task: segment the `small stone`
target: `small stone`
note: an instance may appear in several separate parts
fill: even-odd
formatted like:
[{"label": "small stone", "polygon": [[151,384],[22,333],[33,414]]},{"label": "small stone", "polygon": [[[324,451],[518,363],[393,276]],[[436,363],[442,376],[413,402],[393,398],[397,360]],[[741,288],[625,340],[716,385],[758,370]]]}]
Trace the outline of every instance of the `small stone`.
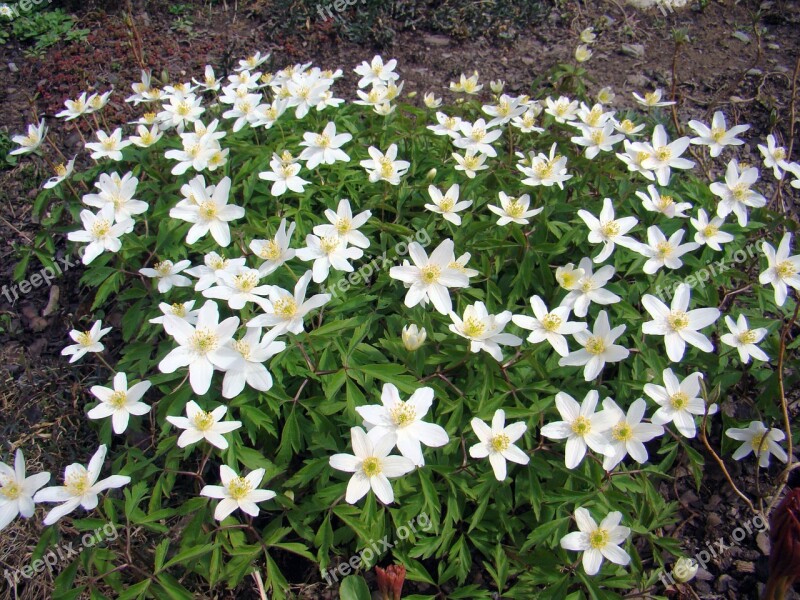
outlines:
[{"label": "small stone", "polygon": [[780,45],[776,43],[769,43],[765,46],[769,49],[774,50],[778,50],[780,49]]},{"label": "small stone", "polygon": [[635,58],[640,59],[644,57],[644,46],[641,44],[622,44],[620,50],[622,54]]},{"label": "small stone", "polygon": [[758,547],[764,555],[769,555],[770,551],[770,544],[769,535],[765,532],[759,532],[756,537],[756,543]]},{"label": "small stone", "polygon": [[740,31],[736,31],[731,35],[735,38],[741,41],[746,44],[750,42],[751,40],[750,36],[749,35],[745,33]]},{"label": "small stone", "polygon": [[442,47],[450,45],[450,39],[446,36],[442,35],[438,35],[428,34],[423,37],[423,42],[427,45],[431,46]]},{"label": "small stone", "polygon": [[8,65],[9,71],[13,73],[15,73],[19,70],[15,63],[11,62],[9,62]]},{"label": "small stone", "polygon": [[750,68],[746,73],[747,75],[754,76],[758,76],[763,75],[763,71],[757,68]]}]

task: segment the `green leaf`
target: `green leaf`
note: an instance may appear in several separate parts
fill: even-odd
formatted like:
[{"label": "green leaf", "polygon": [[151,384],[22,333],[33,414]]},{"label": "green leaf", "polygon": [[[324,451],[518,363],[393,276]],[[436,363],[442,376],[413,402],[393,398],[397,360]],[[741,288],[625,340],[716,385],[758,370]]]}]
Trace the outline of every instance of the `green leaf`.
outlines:
[{"label": "green leaf", "polygon": [[341,600],[370,600],[371,598],[370,592],[366,582],[361,576],[355,575],[351,575],[343,579],[340,586],[339,593]]}]

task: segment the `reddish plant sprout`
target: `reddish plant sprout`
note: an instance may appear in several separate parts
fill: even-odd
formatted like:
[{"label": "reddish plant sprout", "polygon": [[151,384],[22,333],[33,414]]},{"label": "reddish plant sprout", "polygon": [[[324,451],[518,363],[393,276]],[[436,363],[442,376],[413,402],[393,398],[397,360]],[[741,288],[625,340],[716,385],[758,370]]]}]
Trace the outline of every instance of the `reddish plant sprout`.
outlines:
[{"label": "reddish plant sprout", "polygon": [[771,545],[769,561],[770,573],[765,596],[765,600],[782,600],[788,590],[796,580],[800,579],[800,487],[794,487],[784,498],[770,517],[770,537]]},{"label": "reddish plant sprout", "polygon": [[384,569],[380,567],[375,567],[377,582],[381,600],[400,600],[402,595],[402,590],[406,574],[406,568],[402,565],[391,565]]}]

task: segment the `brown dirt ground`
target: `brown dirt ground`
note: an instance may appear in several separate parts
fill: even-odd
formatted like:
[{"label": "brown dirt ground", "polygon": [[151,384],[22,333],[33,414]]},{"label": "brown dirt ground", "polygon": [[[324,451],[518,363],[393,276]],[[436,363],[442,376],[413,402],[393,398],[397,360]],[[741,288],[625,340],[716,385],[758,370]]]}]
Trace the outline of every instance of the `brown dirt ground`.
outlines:
[{"label": "brown dirt ground", "polygon": [[[434,91],[448,98],[447,82],[464,72],[479,70],[482,80],[504,79],[512,92],[527,92],[531,82],[559,62],[569,62],[580,30],[593,24],[600,35],[588,66],[594,91],[607,84],[617,93],[617,106],[630,106],[630,92],[672,86],[674,47],[671,30],[683,27],[690,37],[675,58],[680,119],[706,118],[717,108],[725,111],[730,121],[752,123],[752,137],[775,133],[787,144],[793,71],[800,54],[800,6],[793,0],[760,3],[754,0],[711,2],[702,10],[685,9],[665,16],[656,11],[643,13],[621,2],[562,0],[540,22],[529,24],[513,42],[490,39],[473,30],[459,40],[421,30],[400,32],[382,55],[396,57],[408,91]],[[12,305],[0,295],[0,317],[6,315],[11,323],[0,337],[0,440],[5,456],[12,447],[24,446],[30,465],[58,474],[66,463],[86,459],[83,441],[95,439],[80,402],[88,383],[98,378],[90,366],[72,370],[58,354],[72,325],[88,316],[77,267],[57,280],[61,299],[52,315],[41,316],[52,292],[42,286]],[[304,30],[271,38],[263,25],[272,3],[262,0],[254,10],[236,10],[233,2],[211,10],[194,1],[192,30],[177,30],[167,3],[154,1],[133,6],[133,21],[143,41],[145,63],[157,73],[164,68],[175,81],[200,73],[207,62],[219,68],[255,50],[272,51],[276,68],[310,59],[322,67],[343,68],[347,76],[335,88],[348,97],[356,82],[351,68],[377,51],[339,38],[329,26],[311,21]],[[77,11],[81,26],[91,30],[87,43],[58,44],[40,58],[28,58],[14,43],[0,47],[0,70],[5,85],[0,90],[0,127],[17,134],[33,119],[33,114],[53,116],[65,99],[85,90],[119,89],[106,117],[112,127],[129,119],[131,111],[121,100],[140,74],[122,9],[115,4],[89,3]],[[663,486],[662,493],[682,504],[680,526],[664,533],[680,538],[689,554],[730,533],[749,518],[745,508],[709,461],[702,488],[696,491],[687,470],[679,466],[675,486]],[[14,246],[29,244],[39,226],[31,220],[31,201],[40,182],[50,175],[27,159],[20,166],[0,172],[0,284],[9,283],[17,260]],[[709,578],[693,582],[694,596],[706,599],[755,598],[766,576],[764,537],[749,536],[709,564]],[[0,569],[27,564],[40,532],[36,523],[19,522],[0,534]],[[69,157],[81,142],[77,134],[55,126],[52,133]],[[734,479],[745,489],[753,489],[754,469],[737,463],[733,468]],[[18,597],[32,599],[49,598],[49,581],[39,579]],[[634,57],[622,51],[622,44],[642,45],[643,54]],[[251,586],[236,593],[238,598],[255,597]],[[16,597],[0,582],[0,599]],[[305,597],[324,597],[310,590]],[[40,266],[31,264],[29,274]]]}]

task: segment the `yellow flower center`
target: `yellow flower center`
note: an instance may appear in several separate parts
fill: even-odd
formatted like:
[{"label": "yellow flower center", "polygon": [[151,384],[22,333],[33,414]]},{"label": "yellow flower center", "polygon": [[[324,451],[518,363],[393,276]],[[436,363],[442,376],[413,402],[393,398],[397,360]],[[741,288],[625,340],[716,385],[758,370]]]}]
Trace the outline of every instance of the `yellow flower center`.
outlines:
[{"label": "yellow flower center", "polygon": [[624,422],[619,423],[612,428],[612,436],[614,440],[626,442],[633,438],[633,431],[631,427],[628,423],[623,421]]},{"label": "yellow flower center", "polygon": [[252,486],[244,477],[235,477],[228,483],[227,490],[230,498],[238,501],[246,498],[252,490]]},{"label": "yellow flower center", "polygon": [[480,166],[481,162],[480,158],[476,155],[467,155],[464,159],[464,163],[465,167],[469,170],[473,170]]},{"label": "yellow flower center", "polygon": [[743,202],[748,194],[749,192],[749,184],[741,182],[735,185],[731,188],[731,192],[735,200],[739,202]]},{"label": "yellow flower center", "polygon": [[767,432],[755,433],[751,441],[751,446],[757,455],[764,450],[767,446],[765,439]]},{"label": "yellow flower center", "polygon": [[186,309],[184,304],[180,303],[175,303],[171,305],[170,309],[173,315],[180,317],[185,317],[186,313]]},{"label": "yellow flower center", "polygon": [[0,487],[0,496],[2,496],[9,500],[15,500],[19,498],[22,494],[22,487],[14,480],[9,480],[3,483],[2,487]]},{"label": "yellow flower center", "polygon": [[726,130],[723,128],[716,127],[711,129],[710,138],[715,142],[719,143],[726,133]]},{"label": "yellow flower center", "polygon": [[109,398],[108,403],[114,408],[119,409],[125,406],[127,402],[127,393],[123,391],[114,391]]},{"label": "yellow flower center", "polygon": [[73,473],[65,479],[65,486],[70,495],[78,497],[83,496],[91,486],[90,485],[88,475],[85,471]]},{"label": "yellow flower center", "polygon": [[338,237],[332,236],[324,236],[320,241],[320,247],[323,252],[328,255],[334,252],[340,245],[340,241]]},{"label": "yellow flower center", "polygon": [[642,162],[650,157],[650,153],[642,151],[638,151],[636,155],[635,162],[640,165],[641,165]]},{"label": "yellow flower center", "polygon": [[108,150],[112,150],[116,148],[116,142],[115,138],[111,137],[108,137],[102,141],[102,145],[104,149]]},{"label": "yellow flower center", "polygon": [[276,240],[272,239],[265,242],[260,249],[259,256],[264,259],[269,260],[275,260],[279,257],[281,253],[281,249],[279,245]]},{"label": "yellow flower center", "polygon": [[662,211],[666,210],[670,206],[674,203],[673,197],[668,195],[662,195],[657,203],[657,207]]},{"label": "yellow flower center", "polygon": [[596,129],[591,132],[590,137],[591,141],[596,145],[601,145],[605,138],[603,130]]},{"label": "yellow flower center", "polygon": [[221,270],[226,268],[228,264],[228,260],[218,256],[209,258],[211,259],[207,262],[209,267],[215,270]]},{"label": "yellow flower center", "polygon": [[335,227],[336,230],[339,235],[343,236],[349,233],[352,227],[352,223],[350,219],[346,218],[338,218]]},{"label": "yellow flower center", "polygon": [[142,118],[143,120],[147,124],[152,124],[154,123],[157,116],[158,115],[154,112],[149,112],[144,114]]},{"label": "yellow flower center", "polygon": [[776,271],[779,276],[783,279],[792,277],[797,274],[797,269],[791,261],[786,260],[781,262],[776,265]]},{"label": "yellow flower center", "polygon": [[63,164],[60,164],[55,167],[55,172],[57,176],[62,178],[66,177],[67,173],[67,169],[66,168]]},{"label": "yellow flower center", "polygon": [[156,270],[159,275],[163,277],[169,275],[173,266],[173,262],[167,260],[154,264],[154,270]]},{"label": "yellow flower center", "polygon": [[474,127],[472,131],[471,137],[474,141],[479,142],[485,138],[486,132],[484,128]]},{"label": "yellow flower center", "polygon": [[503,433],[499,433],[492,437],[489,443],[493,452],[497,453],[505,451],[509,448],[510,444],[510,440],[508,436]]},{"label": "yellow flower center", "polygon": [[382,177],[387,179],[392,177],[395,172],[393,161],[386,157],[382,157],[384,158],[379,159],[380,171]]},{"label": "yellow flower center", "polygon": [[413,406],[405,402],[401,402],[391,409],[390,413],[393,421],[398,427],[403,427],[414,422],[416,418],[416,411]]},{"label": "yellow flower center", "polygon": [[606,345],[602,337],[597,336],[593,336],[588,339],[586,343],[585,348],[588,353],[596,356],[602,354],[606,349]]},{"label": "yellow flower center", "polygon": [[659,161],[664,162],[668,161],[672,158],[672,153],[671,149],[667,146],[663,146],[655,150],[656,157]]},{"label": "yellow flower center", "polygon": [[656,246],[657,253],[658,257],[663,258],[667,258],[672,255],[674,249],[668,241],[662,241],[664,242],[659,242]]},{"label": "yellow flower center", "polygon": [[238,340],[233,342],[233,346],[236,351],[240,353],[245,360],[249,359],[251,353],[251,349],[250,344],[242,340]]},{"label": "yellow flower center", "polygon": [[689,318],[686,312],[682,311],[672,311],[667,317],[667,322],[670,328],[675,331],[679,331],[688,327],[689,323]]},{"label": "yellow flower center", "polygon": [[463,331],[466,336],[473,338],[481,336],[486,331],[486,325],[481,320],[474,317],[469,317],[463,321]]},{"label": "yellow flower center", "polygon": [[570,289],[575,285],[577,278],[574,273],[568,272],[566,273],[562,273],[559,278],[560,280],[559,282],[562,288],[566,289]]},{"label": "yellow flower center", "polygon": [[440,208],[443,212],[450,212],[453,208],[455,204],[454,200],[448,196],[444,196],[439,204]]},{"label": "yellow flower center", "polygon": [[259,277],[257,272],[250,271],[234,276],[233,281],[234,285],[239,291],[247,293],[251,292],[257,285]]},{"label": "yellow flower center", "polygon": [[579,436],[584,436],[590,433],[591,429],[591,423],[588,417],[584,416],[579,416],[571,423],[571,428],[574,433]]},{"label": "yellow flower center", "polygon": [[774,160],[778,161],[783,160],[786,158],[786,150],[782,147],[776,147],[773,153],[773,156]]},{"label": "yellow flower center", "polygon": [[212,330],[203,328],[205,329],[197,329],[190,339],[190,346],[198,355],[205,355],[215,350],[218,344],[218,339],[216,334]]},{"label": "yellow flower center", "polygon": [[213,426],[215,422],[214,418],[210,412],[203,411],[201,410],[194,416],[192,422],[195,428],[200,431],[207,431]]},{"label": "yellow flower center", "polygon": [[647,105],[652,106],[657,103],[658,103],[660,99],[660,95],[655,92],[650,92],[645,94],[644,98]]},{"label": "yellow flower center", "polygon": [[91,346],[94,342],[90,332],[82,332],[77,335],[77,342],[82,346],[86,347]]},{"label": "yellow flower center", "polygon": [[620,232],[620,228],[619,224],[615,221],[610,221],[601,225],[601,233],[606,237],[611,238],[617,236]]},{"label": "yellow flower center", "polygon": [[96,238],[102,238],[106,236],[109,232],[111,228],[111,224],[105,219],[100,218],[96,220],[91,227],[91,231],[92,235]]},{"label": "yellow flower center", "polygon": [[183,117],[187,116],[190,112],[192,107],[188,102],[184,100],[179,103],[176,109],[176,113],[180,116]]},{"label": "yellow flower center", "polygon": [[427,265],[420,269],[421,273],[420,276],[423,282],[427,284],[432,284],[437,282],[441,274],[441,270],[439,266],[435,265]]},{"label": "yellow flower center", "polygon": [[288,296],[279,299],[273,303],[273,309],[275,314],[285,319],[289,319],[293,317],[297,314],[298,308],[296,303],[293,297]]},{"label": "yellow flower center", "polygon": [[632,132],[635,128],[635,124],[630,120],[629,119],[625,119],[620,123],[620,128],[623,132],[628,133]]},{"label": "yellow flower center", "polygon": [[205,201],[200,204],[199,213],[201,217],[205,220],[211,220],[215,218],[218,212],[218,209],[216,203],[212,201]]},{"label": "yellow flower center", "polygon": [[670,403],[673,409],[677,411],[683,410],[688,406],[689,400],[688,395],[684,392],[679,391],[674,394],[670,395]]},{"label": "yellow flower center", "polygon": [[516,200],[511,200],[507,205],[505,210],[508,215],[514,218],[519,218],[525,213],[525,209],[524,205]]},{"label": "yellow flower center", "polygon": [[362,463],[362,470],[364,474],[368,477],[373,477],[379,475],[382,471],[381,463],[377,457],[369,457],[364,459]]},{"label": "yellow flower center", "polygon": [[589,542],[592,548],[597,549],[601,549],[608,545],[610,538],[610,534],[606,529],[598,528],[592,532],[589,536]]},{"label": "yellow flower center", "polygon": [[326,134],[320,134],[316,136],[315,142],[318,147],[322,148],[326,148],[330,147],[331,143],[330,137]]},{"label": "yellow flower center", "polygon": [[749,330],[742,331],[738,336],[740,343],[745,344],[754,344],[758,337],[756,332],[748,329]]},{"label": "yellow flower center", "polygon": [[548,313],[542,320],[541,322],[544,328],[548,331],[552,332],[557,331],[563,322],[562,318],[557,315],[553,313]]},{"label": "yellow flower center", "polygon": [[718,232],[719,228],[710,224],[705,227],[702,230],[703,235],[708,238],[714,237]]}]

